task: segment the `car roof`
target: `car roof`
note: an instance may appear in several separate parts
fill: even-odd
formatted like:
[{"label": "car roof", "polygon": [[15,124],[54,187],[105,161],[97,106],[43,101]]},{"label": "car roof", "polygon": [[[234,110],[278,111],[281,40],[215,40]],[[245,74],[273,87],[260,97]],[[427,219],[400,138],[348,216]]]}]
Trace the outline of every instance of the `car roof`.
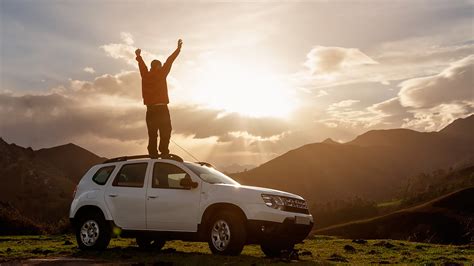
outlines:
[{"label": "car roof", "polygon": [[[174,154],[170,154],[166,156],[158,155],[158,157],[157,158],[153,158],[149,155],[138,155],[124,156],[108,159],[101,164],[106,164],[119,162],[138,161],[168,161],[170,160],[175,161],[179,163],[194,163],[192,162],[185,161],[179,156]],[[207,162],[198,161],[200,162],[193,162],[202,166],[213,167],[214,169],[214,166]]]}]

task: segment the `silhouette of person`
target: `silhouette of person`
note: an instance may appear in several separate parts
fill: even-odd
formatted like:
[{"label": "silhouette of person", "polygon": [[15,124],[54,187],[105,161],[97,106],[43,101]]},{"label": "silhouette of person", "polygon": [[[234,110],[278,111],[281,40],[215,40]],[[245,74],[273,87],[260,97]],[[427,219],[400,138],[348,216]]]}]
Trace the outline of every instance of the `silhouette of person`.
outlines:
[{"label": "silhouette of person", "polygon": [[147,105],[146,120],[149,141],[148,142],[148,152],[151,158],[158,158],[157,144],[158,130],[160,137],[159,150],[163,157],[169,156],[169,147],[168,149],[172,129],[170,116],[168,107],[169,99],[166,78],[170,71],[172,64],[180,52],[183,42],[179,38],[177,48],[167,59],[163,65],[159,60],[153,60],[149,71],[141,56],[141,49],[137,49],[135,52],[142,80],[142,94],[144,105]]}]

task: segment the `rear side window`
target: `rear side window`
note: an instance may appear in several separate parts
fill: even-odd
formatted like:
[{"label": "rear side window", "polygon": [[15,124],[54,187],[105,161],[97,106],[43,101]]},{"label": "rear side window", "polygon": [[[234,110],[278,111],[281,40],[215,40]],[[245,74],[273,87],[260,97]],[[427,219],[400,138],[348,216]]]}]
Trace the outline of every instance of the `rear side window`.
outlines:
[{"label": "rear side window", "polygon": [[115,166],[107,166],[101,168],[96,172],[92,178],[92,180],[96,183],[100,185],[104,185],[107,181],[111,174],[115,168]]},{"label": "rear side window", "polygon": [[127,164],[123,165],[113,182],[113,186],[126,187],[143,187],[144,181],[145,176],[148,163],[136,163],[132,164]]}]

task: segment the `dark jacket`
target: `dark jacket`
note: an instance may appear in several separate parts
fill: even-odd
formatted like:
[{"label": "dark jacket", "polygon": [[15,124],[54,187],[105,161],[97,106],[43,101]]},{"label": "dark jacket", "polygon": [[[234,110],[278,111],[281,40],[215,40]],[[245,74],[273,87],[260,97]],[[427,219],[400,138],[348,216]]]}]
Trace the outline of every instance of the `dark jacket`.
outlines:
[{"label": "dark jacket", "polygon": [[164,64],[160,69],[147,71],[148,69],[141,56],[135,57],[138,62],[140,72],[142,79],[142,94],[143,100],[145,105],[164,104],[168,104],[169,102],[168,92],[166,78],[171,68],[173,62],[179,54],[180,50],[178,47],[168,58]]}]

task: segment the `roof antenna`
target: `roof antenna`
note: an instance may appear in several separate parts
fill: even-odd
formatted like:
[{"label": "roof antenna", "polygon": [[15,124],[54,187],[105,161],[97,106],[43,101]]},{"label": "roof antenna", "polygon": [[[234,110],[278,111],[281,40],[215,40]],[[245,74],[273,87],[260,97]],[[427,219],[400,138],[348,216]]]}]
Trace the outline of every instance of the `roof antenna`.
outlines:
[{"label": "roof antenna", "polygon": [[185,149],[176,143],[176,142],[171,139],[169,140],[176,145],[178,147],[185,152],[195,160],[197,161],[201,161],[198,159]]}]

